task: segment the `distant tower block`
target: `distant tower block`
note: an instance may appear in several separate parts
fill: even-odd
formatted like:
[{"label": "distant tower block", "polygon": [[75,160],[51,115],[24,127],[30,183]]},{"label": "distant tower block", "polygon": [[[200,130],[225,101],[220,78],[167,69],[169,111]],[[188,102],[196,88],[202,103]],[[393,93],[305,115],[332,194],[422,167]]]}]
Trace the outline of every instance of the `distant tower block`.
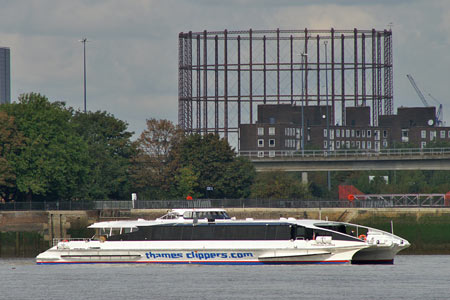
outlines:
[{"label": "distant tower block", "polygon": [[0,47],[0,104],[9,103],[10,103],[11,98],[10,93],[10,50],[11,49],[7,48]]},{"label": "distant tower block", "polygon": [[[179,85],[178,118],[179,126],[187,132],[217,133],[229,140],[232,145],[238,145],[238,129],[240,124],[254,124],[257,120],[257,105],[265,104],[320,105],[326,105],[326,71],[330,80],[328,85],[330,105],[332,106],[331,118],[332,124],[346,125],[345,108],[353,106],[371,106],[371,124],[376,126],[380,115],[393,115],[393,95],[392,30],[314,30],[306,28],[302,30],[256,30],[200,32],[179,33]],[[304,93],[302,98],[302,72],[304,76]],[[301,53],[307,54],[303,63]],[[325,46],[328,54],[325,58]]]}]

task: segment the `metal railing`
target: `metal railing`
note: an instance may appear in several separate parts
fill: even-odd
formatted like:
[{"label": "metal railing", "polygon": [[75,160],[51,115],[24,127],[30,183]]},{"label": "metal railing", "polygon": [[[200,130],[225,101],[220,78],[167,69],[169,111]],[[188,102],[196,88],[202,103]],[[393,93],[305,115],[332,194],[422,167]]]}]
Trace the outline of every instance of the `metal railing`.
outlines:
[{"label": "metal railing", "polygon": [[446,198],[444,194],[411,194],[409,195],[354,195],[354,201],[321,199],[313,200],[285,199],[216,199],[182,200],[140,200],[134,202],[134,207],[132,201],[69,201],[47,202],[28,202],[0,203],[0,210],[8,211],[65,210],[98,210],[102,211],[115,210],[148,209],[198,208],[209,208],[213,207],[222,208],[385,208],[408,207],[450,207],[450,200]]},{"label": "metal railing", "polygon": [[325,150],[303,150],[305,151],[298,150],[294,151],[282,150],[239,151],[238,155],[253,160],[276,159],[306,159],[323,158],[327,159],[334,158],[346,158],[351,159],[360,157],[387,158],[400,158],[404,157],[406,158],[415,157],[419,158],[446,156],[450,156],[450,148],[392,148],[387,149],[382,149],[378,150],[370,149],[347,149]]},{"label": "metal railing", "polygon": [[67,238],[53,238],[52,241],[52,246],[56,246],[61,242],[78,241],[85,241],[83,242],[95,241],[99,239],[89,238],[69,238],[65,237]]}]

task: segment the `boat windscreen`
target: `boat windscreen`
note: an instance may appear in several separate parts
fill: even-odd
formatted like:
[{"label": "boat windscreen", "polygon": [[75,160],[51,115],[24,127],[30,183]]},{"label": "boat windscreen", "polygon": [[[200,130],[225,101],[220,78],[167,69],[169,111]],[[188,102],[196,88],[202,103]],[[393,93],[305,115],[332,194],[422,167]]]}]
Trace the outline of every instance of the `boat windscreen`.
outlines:
[{"label": "boat windscreen", "polygon": [[230,219],[229,215],[224,211],[188,211],[183,214],[184,219],[194,219],[194,217],[198,218],[199,219]]},{"label": "boat windscreen", "polygon": [[338,232],[346,234],[348,234],[347,231],[346,226],[343,224],[316,224],[316,226],[322,228]]}]

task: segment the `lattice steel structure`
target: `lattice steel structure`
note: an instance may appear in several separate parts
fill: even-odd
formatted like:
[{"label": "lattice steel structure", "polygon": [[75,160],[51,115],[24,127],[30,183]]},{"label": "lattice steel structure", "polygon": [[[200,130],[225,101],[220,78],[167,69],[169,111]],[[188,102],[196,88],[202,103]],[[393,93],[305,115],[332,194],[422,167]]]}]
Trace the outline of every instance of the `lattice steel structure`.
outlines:
[{"label": "lattice steel structure", "polygon": [[[179,95],[178,118],[179,125],[187,132],[218,133],[229,140],[232,145],[238,145],[238,129],[240,124],[254,124],[257,119],[257,105],[262,104],[325,105],[328,100],[332,109],[330,122],[345,125],[345,106],[372,106],[372,126],[378,126],[378,115],[393,115],[393,79],[392,30],[311,30],[306,28],[303,30],[259,30],[199,32],[179,33]],[[329,95],[326,94],[325,78],[329,77]]]}]

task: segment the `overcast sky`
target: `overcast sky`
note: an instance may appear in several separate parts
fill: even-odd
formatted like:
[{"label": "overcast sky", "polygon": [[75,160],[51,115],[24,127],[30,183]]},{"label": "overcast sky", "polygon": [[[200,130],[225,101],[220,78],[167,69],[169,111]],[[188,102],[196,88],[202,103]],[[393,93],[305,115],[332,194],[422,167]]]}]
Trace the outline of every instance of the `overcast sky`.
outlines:
[{"label": "overcast sky", "polygon": [[60,100],[77,109],[83,109],[83,48],[79,40],[84,37],[91,41],[87,44],[87,109],[93,111],[104,110],[129,123],[129,129],[139,134],[145,127],[145,120],[149,118],[165,118],[177,122],[178,33],[192,31],[267,29],[330,29],[389,29],[388,24],[392,22],[394,55],[394,106],[423,106],[407,79],[405,74],[412,74],[425,95],[430,93],[444,104],[444,118],[450,125],[450,0],[442,0],[269,0],[82,0],[0,0],[0,46],[11,48],[11,97],[14,102],[21,93],[38,92],[45,95],[52,101]]}]

